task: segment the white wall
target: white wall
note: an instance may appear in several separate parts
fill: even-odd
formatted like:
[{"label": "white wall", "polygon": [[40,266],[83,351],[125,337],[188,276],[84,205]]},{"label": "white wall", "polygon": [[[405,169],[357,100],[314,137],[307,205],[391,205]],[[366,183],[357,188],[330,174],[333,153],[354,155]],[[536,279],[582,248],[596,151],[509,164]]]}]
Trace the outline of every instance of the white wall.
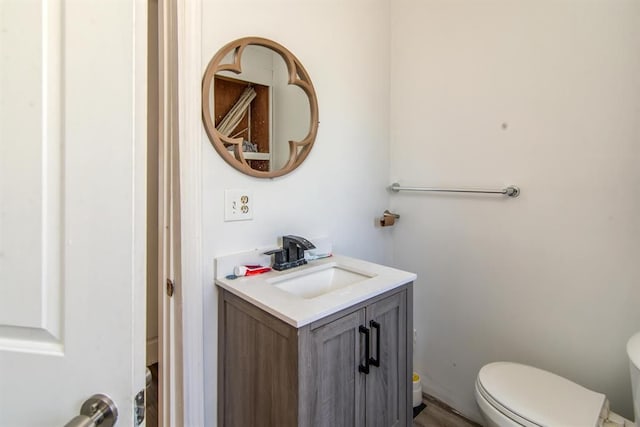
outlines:
[{"label": "white wall", "polygon": [[403,217],[394,231],[394,258],[397,266],[417,272],[419,278],[415,290],[415,325],[418,330],[415,367],[424,374],[427,390],[478,421],[479,415],[472,394],[477,369],[493,360],[514,360],[546,368],[608,395],[614,409],[631,418],[631,393],[625,349],[626,339],[640,328],[640,86],[640,2],[633,0],[551,0],[529,1],[495,0],[391,1],[391,178],[409,185],[499,187],[510,184],[520,185],[523,194],[517,199],[414,194],[392,195],[391,205]]},{"label": "white wall", "polygon": [[[205,337],[205,401],[207,425],[214,425],[216,402],[216,331],[217,303],[213,280],[213,257],[221,255],[274,244],[278,236],[291,233],[309,237],[327,235],[332,238],[336,252],[385,263],[391,257],[391,230],[374,228],[374,219],[387,208],[388,197],[384,188],[388,184],[389,48],[388,9],[386,0],[328,1],[319,2],[203,0],[203,66],[224,43],[243,36],[256,35],[272,39],[284,45],[300,59],[311,76],[319,99],[320,127],[314,148],[302,166],[287,176],[272,180],[262,180],[245,176],[229,166],[218,156],[203,131],[203,141],[204,254],[206,270],[204,287]],[[254,221],[223,223],[223,199],[226,188],[247,188],[253,190]]]}]

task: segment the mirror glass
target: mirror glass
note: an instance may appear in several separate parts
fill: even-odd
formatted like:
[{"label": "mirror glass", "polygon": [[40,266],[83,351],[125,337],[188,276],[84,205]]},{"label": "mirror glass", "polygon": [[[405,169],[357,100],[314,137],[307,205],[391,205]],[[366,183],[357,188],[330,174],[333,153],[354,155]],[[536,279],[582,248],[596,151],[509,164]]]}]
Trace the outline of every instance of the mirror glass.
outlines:
[{"label": "mirror glass", "polygon": [[306,157],[314,142],[318,123],[317,102],[311,81],[299,61],[286,49],[273,41],[257,38],[243,38],[227,44],[214,56],[206,70],[203,82],[203,120],[209,138],[220,155],[233,167],[247,174],[258,177],[274,177],[286,174],[297,167]]}]

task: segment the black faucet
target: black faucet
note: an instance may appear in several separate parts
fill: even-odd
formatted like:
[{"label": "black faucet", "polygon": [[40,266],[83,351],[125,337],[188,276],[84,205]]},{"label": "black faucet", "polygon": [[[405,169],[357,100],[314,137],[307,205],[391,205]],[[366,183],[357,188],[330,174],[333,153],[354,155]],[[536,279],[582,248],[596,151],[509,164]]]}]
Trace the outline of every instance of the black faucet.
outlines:
[{"label": "black faucet", "polygon": [[282,237],[282,248],[265,252],[266,255],[274,255],[273,269],[280,271],[306,264],[307,262],[304,258],[304,250],[316,248],[310,241],[302,237],[293,235],[287,235]]}]

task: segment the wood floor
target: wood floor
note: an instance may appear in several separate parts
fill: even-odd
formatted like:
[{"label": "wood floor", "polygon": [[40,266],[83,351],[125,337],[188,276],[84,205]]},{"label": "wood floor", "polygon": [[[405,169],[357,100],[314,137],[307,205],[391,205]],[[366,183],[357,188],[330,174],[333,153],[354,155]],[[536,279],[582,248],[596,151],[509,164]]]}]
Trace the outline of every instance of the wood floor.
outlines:
[{"label": "wood floor", "polygon": [[458,414],[456,410],[438,399],[428,394],[423,394],[423,403],[427,405],[425,409],[414,419],[413,427],[482,427],[481,425],[469,420]]},{"label": "wood floor", "polygon": [[426,401],[427,406],[414,420],[413,427],[478,427],[479,425],[470,421],[469,421],[430,402]]}]

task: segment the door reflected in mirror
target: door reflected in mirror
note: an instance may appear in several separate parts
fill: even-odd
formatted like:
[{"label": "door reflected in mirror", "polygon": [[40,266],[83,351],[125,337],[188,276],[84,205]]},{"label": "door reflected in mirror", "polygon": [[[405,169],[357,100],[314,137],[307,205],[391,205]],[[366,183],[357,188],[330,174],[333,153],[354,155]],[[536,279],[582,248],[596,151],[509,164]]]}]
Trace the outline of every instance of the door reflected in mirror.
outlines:
[{"label": "door reflected in mirror", "polygon": [[206,131],[214,147],[227,163],[244,173],[258,177],[274,177],[283,175],[291,171],[304,161],[314,143],[318,125],[317,99],[310,78],[301,63],[284,47],[270,40],[252,37],[237,40],[226,45],[213,57],[207,68],[203,81],[203,119]]}]

